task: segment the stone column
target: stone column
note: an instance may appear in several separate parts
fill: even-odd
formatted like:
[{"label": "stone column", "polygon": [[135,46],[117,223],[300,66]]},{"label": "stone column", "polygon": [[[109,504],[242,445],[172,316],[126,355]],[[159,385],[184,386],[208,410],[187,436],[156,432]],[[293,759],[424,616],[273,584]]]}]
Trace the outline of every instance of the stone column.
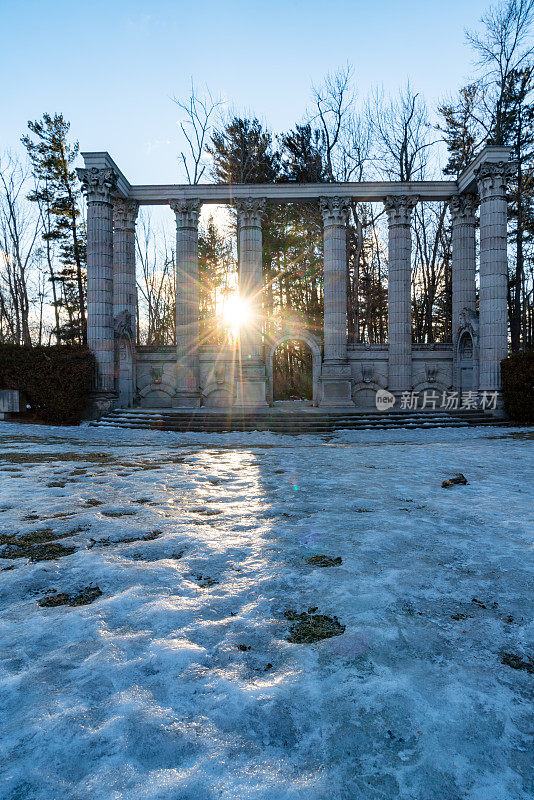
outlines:
[{"label": "stone column", "polygon": [[113,299],[113,194],[116,188],[117,176],[112,168],[84,168],[77,170],[87,202],[87,332],[88,344],[95,355],[97,366],[92,397],[91,415],[97,416],[110,410],[116,399],[115,385]]},{"label": "stone column", "polygon": [[507,261],[507,207],[506,196],[507,180],[513,172],[515,166],[506,162],[482,164],[475,172],[480,198],[480,259],[479,282],[479,390],[484,391],[501,391],[500,361],[508,355],[507,281],[508,266]]},{"label": "stone column", "polygon": [[471,194],[455,195],[450,199],[450,208],[452,223],[452,342],[456,346],[458,331],[464,321],[476,314],[476,287],[475,278],[476,266],[475,211],[478,203],[475,195]]},{"label": "stone column", "polygon": [[135,262],[135,228],[139,204],[132,200],[115,199],[114,203],[113,274],[113,310],[116,340],[116,387],[119,396],[118,405],[122,407],[132,407],[136,393],[136,381],[135,358],[137,297]]},{"label": "stone column", "polygon": [[412,349],[411,314],[411,213],[417,202],[417,197],[401,195],[393,195],[386,197],[384,203],[388,216],[388,336],[389,340],[388,351],[388,387],[391,392],[399,394],[412,389]]},{"label": "stone column", "polygon": [[263,287],[262,252],[262,232],[261,223],[266,201],[262,198],[247,198],[235,201],[238,218],[239,292],[242,299],[247,302],[251,311],[250,322],[240,330],[240,361],[237,378],[237,401],[239,405],[253,407],[266,405],[266,373],[263,355]]},{"label": "stone column", "polygon": [[200,402],[199,337],[199,284],[198,249],[198,221],[201,204],[200,200],[174,200],[169,203],[176,216],[176,264],[175,269],[176,291],[176,381],[175,392],[172,402],[173,407],[198,407]]},{"label": "stone column", "polygon": [[262,355],[263,308],[262,235],[261,222],[265,207],[265,199],[248,198],[234,202],[238,213],[238,245],[239,267],[239,287],[240,297],[247,302],[251,310],[251,324],[240,333],[242,359],[260,359]]},{"label": "stone column", "polygon": [[349,208],[349,199],[341,197],[322,197],[320,203],[324,228],[324,360],[321,376],[321,406],[340,406],[353,405],[351,398],[351,372],[347,357],[347,273],[346,250],[346,221]]}]

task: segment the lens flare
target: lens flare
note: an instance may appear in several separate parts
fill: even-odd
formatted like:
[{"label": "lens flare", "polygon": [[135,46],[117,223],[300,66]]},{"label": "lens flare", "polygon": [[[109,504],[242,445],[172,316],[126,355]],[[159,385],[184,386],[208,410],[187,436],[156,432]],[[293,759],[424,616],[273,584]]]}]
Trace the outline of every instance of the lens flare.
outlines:
[{"label": "lens flare", "polygon": [[241,328],[245,327],[252,320],[252,310],[248,302],[235,293],[224,298],[224,301],[220,310],[220,314],[226,326],[231,329],[232,334],[234,338],[238,337]]}]

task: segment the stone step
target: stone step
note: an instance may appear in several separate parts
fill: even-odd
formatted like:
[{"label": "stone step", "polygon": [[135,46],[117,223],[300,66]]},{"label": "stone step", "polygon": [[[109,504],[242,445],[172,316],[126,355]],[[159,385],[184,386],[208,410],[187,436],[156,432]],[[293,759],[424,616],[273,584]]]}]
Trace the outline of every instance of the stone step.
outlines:
[{"label": "stone step", "polygon": [[99,420],[91,423],[93,427],[154,430],[177,432],[242,432],[267,431],[284,434],[326,434],[341,430],[379,430],[429,428],[454,428],[478,425],[501,425],[505,423],[481,412],[469,411],[454,413],[435,411],[393,411],[389,412],[339,411],[325,412],[307,411],[283,412],[275,410],[269,411],[218,411],[167,409],[117,409]]}]

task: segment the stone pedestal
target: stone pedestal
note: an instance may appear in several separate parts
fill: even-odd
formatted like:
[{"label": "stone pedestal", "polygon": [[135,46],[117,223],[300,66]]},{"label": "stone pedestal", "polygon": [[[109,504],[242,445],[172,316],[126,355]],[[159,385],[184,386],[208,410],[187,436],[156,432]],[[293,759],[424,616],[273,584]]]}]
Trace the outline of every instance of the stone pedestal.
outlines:
[{"label": "stone pedestal", "polygon": [[384,203],[388,217],[388,371],[388,390],[396,396],[412,389],[412,348],[411,315],[411,213],[417,202],[418,197],[399,195],[393,195],[386,198]]},{"label": "stone pedestal", "polygon": [[507,212],[506,191],[508,178],[513,174],[514,166],[506,162],[484,163],[475,171],[480,198],[480,224],[479,319],[480,363],[479,386],[480,391],[501,391],[500,361],[508,354],[507,276]]},{"label": "stone pedestal", "polygon": [[345,197],[320,198],[320,206],[323,217],[324,233],[324,361],[322,367],[320,384],[321,388],[319,406],[345,407],[354,405],[351,398],[351,371],[347,356],[347,273],[346,250],[346,220],[349,208],[349,202]]},{"label": "stone pedestal", "polygon": [[322,407],[353,407],[352,394],[351,367],[348,362],[325,361],[322,366],[320,382],[320,400],[319,405]]},{"label": "stone pedestal", "polygon": [[236,383],[236,401],[239,406],[250,408],[263,407],[267,405],[266,396],[267,379],[263,353],[262,335],[263,331],[263,309],[262,234],[261,221],[265,206],[265,199],[248,198],[235,203],[238,215],[239,295],[248,305],[251,311],[250,322],[240,330],[240,359],[237,366]]},{"label": "stone pedestal", "polygon": [[129,407],[133,405],[136,394],[136,381],[135,358],[137,294],[135,268],[135,228],[138,209],[137,201],[117,199],[114,203],[113,280],[113,308],[115,335],[116,390],[118,394],[118,407]]},{"label": "stone pedestal", "polygon": [[169,203],[175,212],[176,218],[176,266],[175,270],[176,290],[176,376],[175,392],[172,401],[173,407],[194,408],[200,406],[201,397],[200,386],[199,351],[199,304],[198,233],[198,220],[201,204],[199,200],[176,200]]},{"label": "stone pedestal", "polygon": [[97,367],[91,398],[89,416],[96,417],[111,410],[117,399],[115,384],[115,341],[113,311],[113,194],[116,188],[117,176],[112,168],[77,169],[87,201],[87,333],[88,345],[95,355]]},{"label": "stone pedestal", "polygon": [[13,414],[18,414],[21,410],[21,403],[19,390],[0,390],[0,420],[9,420]]}]

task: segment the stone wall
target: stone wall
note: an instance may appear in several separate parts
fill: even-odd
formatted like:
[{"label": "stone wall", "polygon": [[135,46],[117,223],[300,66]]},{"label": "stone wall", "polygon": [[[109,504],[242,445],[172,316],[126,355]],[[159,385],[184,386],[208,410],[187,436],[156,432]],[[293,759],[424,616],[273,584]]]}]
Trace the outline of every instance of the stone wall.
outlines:
[{"label": "stone wall", "polygon": [[[144,347],[137,348],[137,384],[140,406],[148,408],[171,407],[174,388],[176,353],[174,346]],[[236,350],[230,347],[205,346],[200,348],[200,384],[203,405],[212,408],[229,407],[235,398],[237,377],[239,373],[239,361]],[[354,346],[348,349],[348,360],[350,365],[353,401],[357,407],[375,407],[375,392],[381,388],[388,388],[388,344]],[[414,391],[434,390],[441,392],[453,387],[453,350],[450,344],[412,345],[412,377]]]}]

